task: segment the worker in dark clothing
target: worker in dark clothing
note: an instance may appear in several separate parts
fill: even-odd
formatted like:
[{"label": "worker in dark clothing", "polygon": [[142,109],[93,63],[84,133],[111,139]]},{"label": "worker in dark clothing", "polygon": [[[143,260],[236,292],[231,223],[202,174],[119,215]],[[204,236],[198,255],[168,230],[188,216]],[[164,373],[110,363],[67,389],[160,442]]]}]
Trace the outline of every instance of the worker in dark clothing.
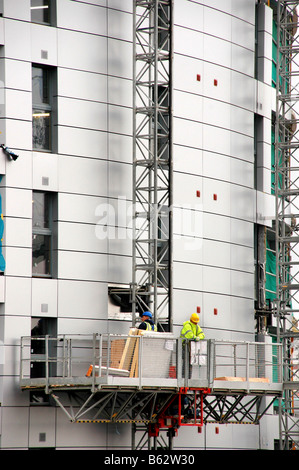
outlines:
[{"label": "worker in dark clothing", "polygon": [[139,326],[138,329],[149,331],[157,331],[157,327],[153,321],[152,319],[152,315],[148,310],[141,315],[141,319],[142,321]]}]

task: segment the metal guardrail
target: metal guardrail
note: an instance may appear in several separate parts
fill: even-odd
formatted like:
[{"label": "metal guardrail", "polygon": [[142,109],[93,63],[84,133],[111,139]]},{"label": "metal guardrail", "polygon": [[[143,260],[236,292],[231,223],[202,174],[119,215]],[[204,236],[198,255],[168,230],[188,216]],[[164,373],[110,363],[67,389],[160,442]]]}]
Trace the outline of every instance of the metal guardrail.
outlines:
[{"label": "metal guardrail", "polygon": [[282,347],[280,344],[272,343],[248,342],[237,342],[215,341],[213,349],[214,360],[213,361],[213,376],[214,380],[221,380],[222,377],[231,378],[235,380],[241,378],[246,381],[261,382],[272,384],[275,383],[282,383]]},{"label": "metal guardrail", "polygon": [[20,377],[21,387],[37,387],[42,386],[48,389],[55,386],[85,386],[93,388],[103,384],[126,386],[134,385],[138,387],[149,386],[180,387],[185,386],[212,387],[223,386],[224,381],[239,383],[244,388],[251,384],[258,383],[261,388],[282,383],[282,374],[281,345],[277,344],[207,340],[196,342],[183,342],[169,333],[157,333],[155,334],[130,336],[106,334],[82,335],[63,335],[55,337],[46,336],[21,338]]}]

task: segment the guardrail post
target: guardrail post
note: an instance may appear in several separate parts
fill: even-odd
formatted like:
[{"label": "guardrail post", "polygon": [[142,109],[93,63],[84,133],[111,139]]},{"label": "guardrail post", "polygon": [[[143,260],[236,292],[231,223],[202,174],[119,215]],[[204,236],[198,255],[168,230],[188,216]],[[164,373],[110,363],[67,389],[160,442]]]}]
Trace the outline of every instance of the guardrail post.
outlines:
[{"label": "guardrail post", "polygon": [[183,347],[184,349],[184,354],[183,358],[184,362],[183,366],[184,374],[184,386],[187,387],[188,387],[190,363],[190,345],[188,340],[187,339],[184,343]]},{"label": "guardrail post", "polygon": [[92,367],[92,391],[94,394],[95,388],[95,375],[96,377],[95,371],[96,359],[95,361],[96,349],[96,333],[94,333],[93,336],[93,350]]},{"label": "guardrail post", "polygon": [[278,346],[278,352],[279,350],[278,357],[278,372],[279,382],[283,383],[283,346],[284,345],[280,344]]},{"label": "guardrail post", "polygon": [[137,341],[139,341],[139,345],[138,352],[139,350],[138,365],[138,366],[139,384],[139,386],[141,390],[142,382],[142,365],[143,347],[143,336],[137,336]]},{"label": "guardrail post", "polygon": [[67,346],[68,348],[68,377],[71,377],[72,375],[72,339],[70,338],[69,337]]},{"label": "guardrail post", "polygon": [[208,377],[208,383],[210,387],[212,387],[214,380],[216,372],[215,359],[216,355],[215,354],[215,341],[211,339],[208,342],[207,352],[208,356],[208,368],[207,373]]},{"label": "guardrail post", "polygon": [[23,379],[23,337],[21,337],[20,350],[20,378]]},{"label": "guardrail post", "polygon": [[246,342],[246,375],[247,387],[248,392],[249,390],[249,342]]},{"label": "guardrail post", "polygon": [[177,378],[178,386],[181,387],[182,385],[182,341],[179,337],[176,341],[176,360]]},{"label": "guardrail post", "polygon": [[207,378],[208,386],[211,387],[213,381],[212,379],[213,375],[212,371],[213,357],[213,343],[211,339],[207,340]]},{"label": "guardrail post", "polygon": [[46,394],[50,393],[49,392],[49,345],[48,343],[49,335],[46,335],[45,338],[45,368],[46,388]]},{"label": "guardrail post", "polygon": [[234,377],[237,377],[237,350],[236,352],[237,348],[237,345],[235,344],[233,344],[233,361],[234,367],[233,365],[234,369]]},{"label": "guardrail post", "polygon": [[107,362],[106,377],[108,381],[109,370],[110,360],[110,355],[111,341],[110,334],[108,334],[107,351]]},{"label": "guardrail post", "polygon": [[63,335],[62,340],[62,377],[65,377],[66,371],[66,365],[65,348],[65,335]]},{"label": "guardrail post", "polygon": [[96,351],[95,350],[95,364],[97,364],[98,368],[98,377],[100,377],[101,373],[100,355],[100,348],[101,344],[100,340],[100,336],[97,332],[96,334],[95,342],[96,344],[96,349],[97,351],[98,349],[98,355],[96,355]]},{"label": "guardrail post", "polygon": [[102,347],[103,343],[102,334],[100,334],[99,341],[99,377],[102,377]]}]

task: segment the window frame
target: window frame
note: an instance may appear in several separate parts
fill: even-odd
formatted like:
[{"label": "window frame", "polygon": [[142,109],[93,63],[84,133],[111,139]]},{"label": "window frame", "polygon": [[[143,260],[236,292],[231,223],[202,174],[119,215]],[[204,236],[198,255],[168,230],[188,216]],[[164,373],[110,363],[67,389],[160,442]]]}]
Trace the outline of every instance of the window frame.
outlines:
[{"label": "window frame", "polygon": [[[54,128],[57,126],[57,111],[56,98],[57,94],[56,91],[57,85],[56,68],[42,64],[33,63],[32,66],[32,150],[35,151],[52,153],[56,151],[57,143],[57,136]],[[36,146],[34,142],[35,138],[34,127],[34,118],[39,116],[43,118],[43,113],[45,118],[48,113],[49,115],[49,121],[47,133],[47,137],[48,145],[44,146]],[[42,71],[42,81],[41,86],[44,87],[45,75],[46,72],[46,87],[48,98],[48,102],[34,102],[34,85],[35,75],[34,70]]]},{"label": "window frame", "polygon": [[[33,190],[32,195],[32,256],[32,277],[53,278],[53,271],[54,267],[53,260],[54,247],[53,242],[53,218],[54,202],[53,198],[52,193],[45,191],[37,191]],[[45,271],[47,272],[39,272],[34,270],[34,254],[33,250],[34,246],[34,238],[39,236],[46,237],[49,242],[49,249],[47,250],[48,256],[45,260],[47,269]],[[44,194],[44,210],[47,205],[48,223],[48,227],[39,227],[34,224],[34,212],[35,194]]]},{"label": "window frame", "polygon": [[[32,361],[30,365],[30,378],[37,378],[46,377],[46,361],[45,340],[45,336],[47,335],[52,338],[57,338],[57,318],[45,316],[35,317],[31,317],[31,334],[30,357]],[[51,401],[49,395],[45,394],[44,391],[35,390],[35,391],[30,392],[30,406],[47,406],[51,404]],[[53,358],[57,358],[57,341],[49,341],[49,349],[48,354]],[[57,374],[57,364],[54,362],[48,364],[48,372],[50,377],[55,377]],[[37,336],[37,340],[33,338]]]},{"label": "window frame", "polygon": [[[31,22],[35,24],[39,24],[47,26],[55,26],[56,24],[56,0],[48,0],[45,2],[45,0],[39,0],[39,1],[44,3],[43,5],[33,5],[34,1],[32,0],[31,0],[30,4],[30,8],[31,16],[30,15]],[[34,12],[40,10],[44,9],[45,6],[49,7],[48,8],[48,21],[44,21],[44,20],[37,17],[34,17]]]}]

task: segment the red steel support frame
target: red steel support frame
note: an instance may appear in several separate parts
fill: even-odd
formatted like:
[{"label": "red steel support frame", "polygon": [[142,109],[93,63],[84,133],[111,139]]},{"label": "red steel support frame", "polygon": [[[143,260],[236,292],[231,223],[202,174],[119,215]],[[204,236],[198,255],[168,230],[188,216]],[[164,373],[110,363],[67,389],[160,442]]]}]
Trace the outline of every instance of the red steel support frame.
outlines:
[{"label": "red steel support frame", "polygon": [[[177,394],[175,394],[159,415],[157,419],[157,422],[149,425],[149,437],[156,437],[159,435],[159,431],[163,429],[172,429],[176,431],[182,426],[192,426],[203,427],[203,397],[212,391],[208,388],[194,388],[182,387]],[[182,413],[182,398],[187,395],[189,391],[193,392],[193,400],[192,400],[194,412],[194,416],[186,418]],[[173,414],[170,408],[177,404],[177,413]],[[198,409],[200,412],[198,417],[197,415]],[[197,402],[199,399],[199,407]]]}]

